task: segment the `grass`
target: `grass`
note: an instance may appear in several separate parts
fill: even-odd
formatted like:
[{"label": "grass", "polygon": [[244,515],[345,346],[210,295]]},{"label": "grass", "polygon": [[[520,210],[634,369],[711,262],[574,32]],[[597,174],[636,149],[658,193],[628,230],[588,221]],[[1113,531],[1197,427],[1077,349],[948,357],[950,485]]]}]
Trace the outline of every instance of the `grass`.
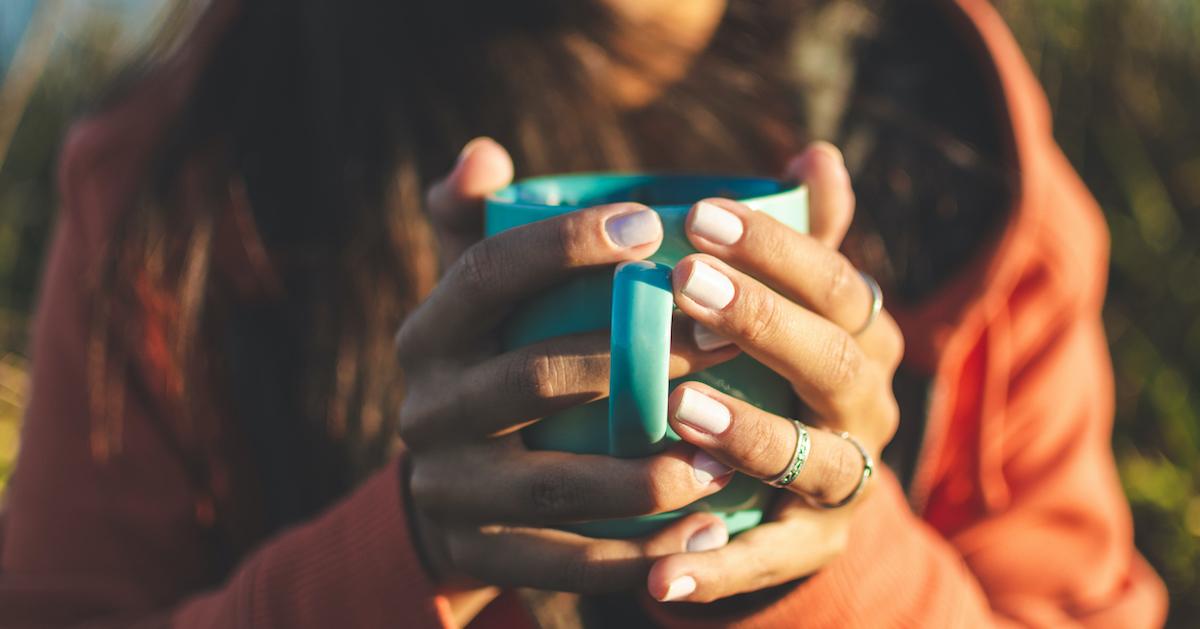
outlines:
[{"label": "grass", "polygon": [[19,421],[27,399],[29,387],[28,362],[17,354],[10,353],[0,357],[0,494],[2,494],[15,462],[18,447]]}]

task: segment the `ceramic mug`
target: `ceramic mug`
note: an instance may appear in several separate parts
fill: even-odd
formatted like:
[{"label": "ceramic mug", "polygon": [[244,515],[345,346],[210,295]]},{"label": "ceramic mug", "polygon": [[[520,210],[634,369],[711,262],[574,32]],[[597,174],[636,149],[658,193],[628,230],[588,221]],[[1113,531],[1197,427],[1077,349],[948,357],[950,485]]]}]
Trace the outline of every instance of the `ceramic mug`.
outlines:
[{"label": "ceramic mug", "polygon": [[[564,335],[611,328],[610,397],[549,415],[521,432],[530,448],[627,457],[645,456],[662,450],[677,437],[667,424],[667,397],[677,382],[668,382],[671,321],[674,305],[670,274],[671,266],[696,251],[685,235],[684,224],[691,205],[706,197],[723,197],[737,200],[803,233],[808,228],[807,189],[768,178],[610,173],[587,173],[537,177],[519,181],[492,195],[486,202],[485,236],[582,208],[631,200],[649,206],[661,216],[664,232],[662,247],[645,261],[625,263],[615,268],[581,274],[521,304],[503,325],[502,344],[506,350]],[[772,490],[757,479],[737,474],[723,490],[677,511],[635,518],[578,523],[565,528],[596,537],[632,537],[646,534],[687,513],[703,509],[723,518],[731,534],[756,526],[760,522]],[[794,413],[794,395],[789,382],[743,353],[730,361],[684,378],[699,381],[781,416]]]}]

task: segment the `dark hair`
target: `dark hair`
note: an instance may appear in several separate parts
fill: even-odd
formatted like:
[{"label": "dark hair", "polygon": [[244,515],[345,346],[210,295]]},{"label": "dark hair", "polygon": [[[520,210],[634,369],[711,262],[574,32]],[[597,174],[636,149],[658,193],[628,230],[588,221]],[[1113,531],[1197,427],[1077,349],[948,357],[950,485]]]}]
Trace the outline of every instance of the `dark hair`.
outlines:
[{"label": "dark hair", "polygon": [[[190,458],[198,486],[213,474],[204,465],[237,443],[252,452],[250,476],[235,485],[243,493],[258,484],[268,530],[311,514],[384,459],[391,448],[401,390],[390,341],[402,318],[431,288],[437,275],[434,241],[422,211],[422,189],[452,166],[457,149],[474,136],[491,135],[510,150],[521,176],[556,171],[621,168],[751,172],[774,172],[799,139],[779,129],[801,127],[773,60],[782,62],[789,32],[785,2],[733,3],[711,45],[687,77],[646,108],[624,109],[593,84],[596,63],[635,64],[633,57],[614,54],[614,19],[599,2],[539,0],[518,3],[247,0],[213,52],[190,101],[160,145],[141,203],[125,217],[101,294],[104,304],[96,333],[94,392],[110,390],[104,380],[124,371],[108,328],[137,320],[166,340],[166,372],[176,373],[173,406],[201,442]],[[230,209],[246,209],[270,265],[228,268]],[[118,316],[132,307],[139,317]]]},{"label": "dark hair", "polygon": [[[732,0],[712,42],[685,77],[644,108],[626,109],[593,85],[597,64],[621,64],[637,71],[635,56],[620,53],[614,20],[599,0],[385,2],[377,0],[246,0],[202,74],[194,96],[162,142],[140,205],[125,217],[100,294],[103,305],[94,338],[94,391],[123,369],[117,346],[108,341],[123,306],[138,308],[140,325],[162,330],[170,373],[177,373],[174,406],[200,437],[201,451],[190,456],[198,486],[210,483],[205,461],[245,448],[251,468],[235,489],[259,492],[267,531],[312,514],[381,462],[394,445],[393,430],[402,390],[390,339],[403,318],[431,288],[438,273],[433,239],[421,208],[422,190],[451,167],[457,149],[474,136],[491,135],[510,150],[520,176],[585,169],[644,169],[771,173],[804,141],[804,98],[791,60],[798,22],[829,2]],[[955,254],[941,257],[913,246],[912,225],[936,235],[923,209],[953,182],[992,195],[985,209],[1003,201],[985,168],[964,167],[982,178],[938,171],[950,152],[924,128],[891,115],[929,105],[931,115],[975,107],[963,137],[995,126],[983,86],[970,82],[966,64],[936,50],[914,62],[935,67],[930,85],[888,85],[889,72],[865,70],[846,104],[848,130],[858,135],[865,120],[874,131],[856,163],[859,197],[886,209],[867,216],[904,257],[876,256],[875,264],[892,285],[904,286],[915,260],[937,260],[937,269],[979,245],[991,223],[965,211],[958,215],[973,232],[955,240]],[[878,67],[927,36],[932,9],[925,8],[886,18],[910,30],[899,37],[882,28],[862,54]],[[253,250],[271,263],[229,267],[229,213],[239,207],[252,216]],[[907,173],[915,155],[942,179],[923,177],[900,198],[894,189],[897,173]],[[944,270],[914,284],[907,294],[918,295],[945,277]],[[949,64],[959,84],[941,88]],[[984,139],[985,150],[998,154],[1000,142]],[[977,97],[950,96],[958,88]]]}]

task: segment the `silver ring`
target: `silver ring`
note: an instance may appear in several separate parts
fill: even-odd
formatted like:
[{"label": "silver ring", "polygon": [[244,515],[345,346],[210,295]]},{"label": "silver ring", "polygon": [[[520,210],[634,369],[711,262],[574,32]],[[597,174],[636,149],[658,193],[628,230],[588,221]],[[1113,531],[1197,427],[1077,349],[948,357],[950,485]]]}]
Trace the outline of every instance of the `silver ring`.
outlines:
[{"label": "silver ring", "polygon": [[865,489],[874,472],[874,462],[873,458],[862,444],[855,438],[847,432],[842,432],[837,435],[852,444],[859,452],[863,459],[863,472],[858,484],[850,494],[836,503],[824,503],[807,496],[807,501],[810,505],[823,509],[835,509],[848,505],[861,495]]},{"label": "silver ring", "polygon": [[796,445],[790,463],[780,475],[771,480],[764,481],[769,485],[778,488],[783,488],[791,484],[798,476],[804,467],[808,457],[811,446],[811,439],[806,426],[797,420],[792,420],[797,436]]},{"label": "silver ring", "polygon": [[858,336],[865,332],[877,319],[882,309],[883,303],[883,298],[881,288],[875,279],[864,272],[858,271],[872,293],[872,302],[869,314],[867,320],[857,331],[853,332],[852,336]]}]

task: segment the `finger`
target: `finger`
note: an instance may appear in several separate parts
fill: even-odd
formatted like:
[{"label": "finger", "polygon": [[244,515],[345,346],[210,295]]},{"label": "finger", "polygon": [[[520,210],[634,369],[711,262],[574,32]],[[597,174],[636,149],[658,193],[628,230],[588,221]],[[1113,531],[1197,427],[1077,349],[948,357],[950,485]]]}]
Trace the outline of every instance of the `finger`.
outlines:
[{"label": "finger", "polygon": [[451,536],[449,551],[456,566],[485,582],[507,587],[528,587],[557,591],[596,593],[631,590],[644,581],[647,570],[654,559],[685,551],[688,541],[699,531],[723,525],[717,517],[710,514],[693,514],[674,523],[646,538],[627,540],[594,539],[561,530],[495,526]]},{"label": "finger", "polygon": [[905,347],[905,341],[900,327],[887,310],[881,310],[875,320],[855,336],[862,350],[875,361],[886,368],[888,374],[893,374],[898,367],[904,355]]},{"label": "finger", "polygon": [[479,137],[464,146],[453,169],[448,175],[431,186],[426,195],[426,205],[433,227],[440,232],[452,234],[470,234],[478,237],[482,232],[482,210],[485,197],[511,183],[514,170],[511,158],[506,150],[491,138]]},{"label": "finger", "polygon": [[817,414],[832,421],[877,409],[871,406],[887,387],[879,367],[866,356],[850,334],[826,319],[783,297],[753,278],[710,256],[700,254],[685,257],[673,270],[673,283],[676,302],[682,312],[721,336],[734,341],[746,352],[790,381],[799,395]]},{"label": "finger", "polygon": [[[722,463],[754,477],[769,480],[776,478],[791,466],[797,447],[798,434],[793,421],[767,412],[739,399],[729,396],[701,383],[691,382],[678,386],[669,398],[668,415],[671,427],[685,441],[705,450]],[[862,476],[862,459],[858,451],[847,441],[827,431],[814,428],[807,430],[810,442],[807,460],[798,475],[786,490],[809,496],[823,503],[834,504],[853,492]]]},{"label": "finger", "polygon": [[680,508],[726,487],[733,471],[694,447],[680,444],[660,454],[638,459],[623,459],[600,455],[583,455],[554,451],[529,451],[522,448],[464,447],[414,463],[409,484],[415,501],[436,518],[470,522],[545,525],[656,514]]},{"label": "finger", "polygon": [[819,512],[801,507],[782,520],[761,525],[745,532],[719,549],[698,553],[684,553],[667,556],[655,562],[647,575],[647,587],[651,596],[661,601],[710,602],[738,594],[760,590],[782,584],[816,572],[842,553],[846,547],[850,510]]},{"label": "finger", "polygon": [[785,170],[785,176],[802,181],[808,186],[810,233],[820,242],[830,249],[838,249],[852,221],[855,209],[855,197],[848,172],[841,151],[831,144],[817,141],[789,163]]},{"label": "finger", "polygon": [[659,247],[663,232],[659,215],[642,204],[620,203],[579,210],[511,229],[474,244],[451,267],[428,300],[409,317],[397,338],[401,359],[412,356],[426,357],[444,351],[471,347],[502,318],[513,304],[575,273],[648,256]]},{"label": "finger", "polygon": [[[423,376],[424,380],[409,387],[401,412],[401,436],[410,447],[427,447],[433,444],[458,442],[502,435],[524,427],[540,418],[606,397],[609,393],[610,339],[608,331],[598,331],[546,340],[496,356],[466,369],[452,364]],[[673,323],[669,378],[678,378],[729,360],[741,352],[736,346],[727,346],[706,352],[697,347],[690,334],[692,321],[677,315]]]},{"label": "finger", "polygon": [[696,332],[699,328],[696,322],[677,310],[672,316],[671,343],[671,357],[669,367],[669,377],[673,379],[697,372],[727,361],[739,355],[742,351],[736,345],[722,339],[714,339]]},{"label": "finger", "polygon": [[691,209],[685,225],[689,238],[699,251],[711,254],[760,280],[790,298],[851,332],[861,330],[870,313],[873,302],[873,293],[859,272],[845,256],[814,237],[797,232],[764,212],[757,212],[740,203],[726,199],[705,199]]}]

